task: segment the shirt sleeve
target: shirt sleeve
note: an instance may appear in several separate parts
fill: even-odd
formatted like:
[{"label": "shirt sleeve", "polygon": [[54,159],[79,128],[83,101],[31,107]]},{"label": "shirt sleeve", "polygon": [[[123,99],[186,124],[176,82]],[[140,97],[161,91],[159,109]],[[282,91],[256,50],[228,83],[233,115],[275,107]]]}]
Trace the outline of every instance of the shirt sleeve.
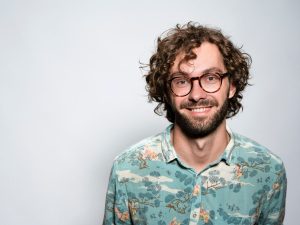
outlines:
[{"label": "shirt sleeve", "polygon": [[262,212],[260,216],[259,223],[257,224],[262,225],[282,225],[284,220],[285,212],[286,193],[287,189],[287,183],[286,172],[283,164],[279,165],[278,165],[274,168],[281,168],[275,172],[276,176],[272,185],[269,192],[267,193]]},{"label": "shirt sleeve", "polygon": [[111,170],[107,192],[106,197],[105,210],[104,214],[103,225],[114,225],[123,224],[121,225],[127,224],[131,224],[130,219],[130,217],[128,205],[128,201],[126,189],[125,182],[122,182],[122,180],[118,175],[118,171],[117,167],[116,162],[115,162]]}]

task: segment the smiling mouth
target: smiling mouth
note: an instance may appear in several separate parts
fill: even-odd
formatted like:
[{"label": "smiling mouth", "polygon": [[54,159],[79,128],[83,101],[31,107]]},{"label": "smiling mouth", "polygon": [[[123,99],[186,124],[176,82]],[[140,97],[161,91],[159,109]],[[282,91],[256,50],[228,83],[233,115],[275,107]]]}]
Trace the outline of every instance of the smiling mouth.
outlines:
[{"label": "smiling mouth", "polygon": [[193,112],[199,112],[200,113],[208,111],[211,107],[212,106],[207,106],[209,107],[203,107],[193,108],[189,108],[187,109]]}]

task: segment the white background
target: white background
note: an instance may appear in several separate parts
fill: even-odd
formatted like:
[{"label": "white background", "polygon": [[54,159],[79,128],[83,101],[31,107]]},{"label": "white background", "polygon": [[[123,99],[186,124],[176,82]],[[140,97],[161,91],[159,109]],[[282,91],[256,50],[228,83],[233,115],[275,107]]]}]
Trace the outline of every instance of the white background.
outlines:
[{"label": "white background", "polygon": [[253,139],[268,147],[285,161],[288,178],[288,190],[286,220],[285,224],[290,225],[297,224],[299,208],[299,140],[300,36],[300,5],[299,1],[288,1],[260,0],[252,1],[228,0],[224,1],[176,0],[127,1],[73,0],[60,1],[56,0],[0,0],[0,225],[92,225],[101,224],[104,208],[105,194],[110,170],[114,157],[126,148],[143,138],[161,132],[168,124],[165,118],[156,116],[153,112],[155,105],[147,103],[144,80],[139,67],[139,61],[147,63],[149,58],[154,51],[156,38],[165,30],[188,21],[196,21],[202,24],[221,28],[225,34],[230,35],[233,42],[251,55],[253,59],[251,87],[244,93],[244,111],[229,122],[232,129]]}]

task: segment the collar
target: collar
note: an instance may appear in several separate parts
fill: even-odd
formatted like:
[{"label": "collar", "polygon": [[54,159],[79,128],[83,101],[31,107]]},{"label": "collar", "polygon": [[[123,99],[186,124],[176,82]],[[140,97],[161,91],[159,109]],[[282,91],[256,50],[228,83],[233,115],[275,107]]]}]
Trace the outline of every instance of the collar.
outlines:
[{"label": "collar", "polygon": [[170,124],[165,130],[162,134],[163,135],[162,140],[162,152],[164,156],[167,163],[168,163],[178,158],[178,157],[174,148],[173,144],[171,142],[171,129],[172,129],[174,125],[172,124]]},{"label": "collar", "polygon": [[[174,125],[170,124],[165,130],[162,134],[162,152],[165,159],[167,163],[168,163],[178,158],[177,154],[171,141],[171,131]],[[235,142],[235,136],[234,134],[228,126],[226,126],[226,129],[230,137],[230,140],[221,156],[215,161],[210,164],[213,164],[218,163],[222,161],[226,162],[226,164],[230,164],[232,159],[232,153],[234,148]]]}]

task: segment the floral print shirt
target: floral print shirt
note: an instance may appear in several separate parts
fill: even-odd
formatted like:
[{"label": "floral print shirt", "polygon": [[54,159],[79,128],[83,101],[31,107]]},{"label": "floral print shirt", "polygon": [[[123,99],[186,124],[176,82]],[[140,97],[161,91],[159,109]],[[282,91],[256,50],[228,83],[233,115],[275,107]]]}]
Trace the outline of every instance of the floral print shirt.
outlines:
[{"label": "floral print shirt", "polygon": [[245,137],[229,131],[231,139],[221,157],[209,165],[198,174],[191,168],[183,163],[178,157],[170,140],[171,124],[163,133],[146,139],[131,147],[115,159],[111,172],[106,199],[105,212],[103,225],[120,224],[133,224],[182,225],[187,224],[194,225],[198,224],[213,225],[237,224],[250,225],[271,225],[282,224],[284,219],[286,190],[287,186],[285,169],[281,160],[264,147]]}]

